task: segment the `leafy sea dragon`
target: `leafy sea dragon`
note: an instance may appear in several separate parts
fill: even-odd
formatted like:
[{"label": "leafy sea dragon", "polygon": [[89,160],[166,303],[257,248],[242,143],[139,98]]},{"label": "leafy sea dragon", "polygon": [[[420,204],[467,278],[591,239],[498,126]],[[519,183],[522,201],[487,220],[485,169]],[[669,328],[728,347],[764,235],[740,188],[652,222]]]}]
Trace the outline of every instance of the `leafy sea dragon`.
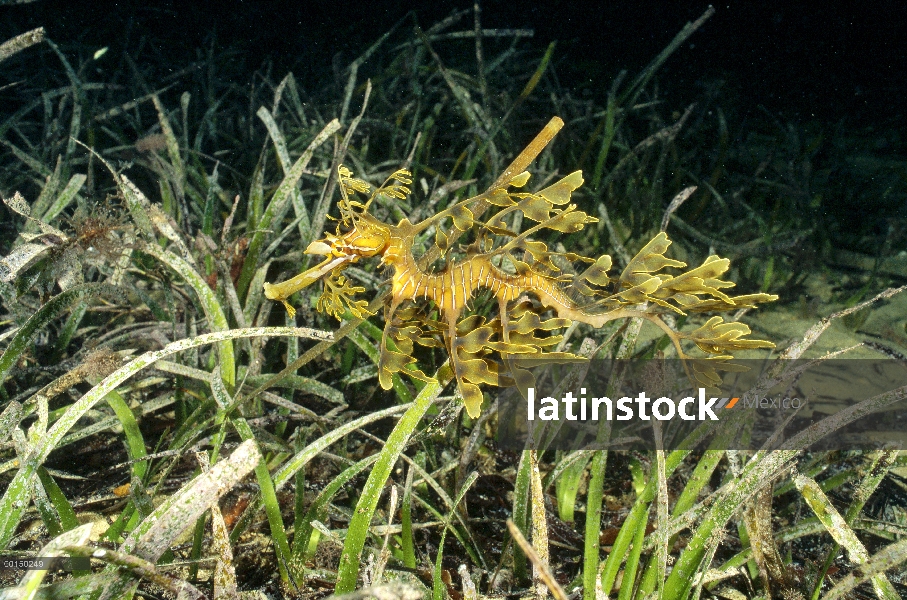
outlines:
[{"label": "leafy sea dragon", "polygon": [[[663,231],[648,242],[617,276],[611,276],[612,258],[606,254],[594,259],[570,252],[551,251],[544,242],[532,238],[546,229],[571,234],[598,220],[570,204],[572,193],[583,184],[582,171],[576,171],[538,192],[523,191],[531,175],[525,170],[564,124],[556,116],[485,192],[458,202],[415,225],[405,218],[396,225],[384,223],[368,212],[378,195],[403,200],[410,196],[411,173],[398,169],[376,190],[343,167],[338,169],[341,196],[338,205],[341,214],[336,232],[310,244],[305,253],[325,256],[319,264],[286,281],[264,285],[266,298],[282,302],[292,316],[296,313],[286,298],[321,279],[325,287],[316,307],[340,319],[347,311],[357,318],[368,317],[367,303],[354,297],[365,289],[354,285],[341,271],[363,258],[377,257],[394,271],[385,301],[385,326],[380,346],[379,381],[384,390],[392,387],[392,374],[399,372],[427,381],[429,377],[414,367],[413,346],[446,347],[459,392],[471,417],[479,416],[483,397],[479,384],[510,385],[513,379],[494,357],[579,358],[571,354],[550,351],[563,337],[549,333],[578,321],[598,328],[615,319],[644,318],[659,327],[671,340],[680,358],[690,359],[681,342],[687,340],[715,359],[727,359],[733,350],[774,347],[770,342],[745,338],[751,332],[747,325],[715,316],[692,332],[677,332],[660,317],[660,313],[723,312],[774,300],[777,296],[762,293],[732,297],[720,291],[735,284],[718,279],[729,268],[729,260],[710,255],[700,266],[672,276],[662,271],[669,267],[683,269],[687,264],[663,256],[671,243]],[[484,291],[497,300],[497,315],[490,319],[469,309],[469,303]],[[412,254],[416,237],[434,228],[434,246],[419,260]],[[706,380],[715,373],[706,360],[693,360],[699,380]],[[465,232],[473,232],[473,241],[461,251],[453,252],[453,246]],[[483,222],[479,217],[492,206],[496,212]],[[575,264],[586,264],[583,270],[571,269]],[[521,231],[524,219],[533,223]],[[364,204],[355,198],[366,195]],[[440,259],[444,265],[431,268]]]}]

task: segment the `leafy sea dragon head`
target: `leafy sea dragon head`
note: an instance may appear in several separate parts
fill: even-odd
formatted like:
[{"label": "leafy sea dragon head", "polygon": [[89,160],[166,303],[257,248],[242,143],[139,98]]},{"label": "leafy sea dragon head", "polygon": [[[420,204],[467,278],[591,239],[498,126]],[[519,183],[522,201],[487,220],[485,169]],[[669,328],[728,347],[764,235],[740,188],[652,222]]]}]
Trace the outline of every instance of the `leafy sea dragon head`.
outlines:
[{"label": "leafy sea dragon head", "polygon": [[352,171],[341,165],[338,170],[341,198],[338,204],[341,215],[335,234],[326,233],[324,238],[313,242],[305,249],[305,254],[320,255],[326,257],[322,262],[286,281],[276,284],[264,283],[264,292],[266,297],[283,303],[291,317],[295,315],[295,309],[286,301],[289,296],[319,280],[324,280],[324,291],[318,302],[318,311],[329,313],[340,319],[348,309],[356,318],[371,314],[366,308],[367,302],[352,298],[356,293],[365,292],[364,288],[352,285],[351,280],[341,273],[346,267],[360,259],[382,255],[391,243],[391,228],[368,213],[368,208],[379,192],[392,197],[405,197],[410,191],[405,185],[411,183],[410,174],[403,170],[395,172],[382,187],[375,191],[364,204],[350,198],[353,192],[370,193],[372,188],[365,182],[351,177]]}]

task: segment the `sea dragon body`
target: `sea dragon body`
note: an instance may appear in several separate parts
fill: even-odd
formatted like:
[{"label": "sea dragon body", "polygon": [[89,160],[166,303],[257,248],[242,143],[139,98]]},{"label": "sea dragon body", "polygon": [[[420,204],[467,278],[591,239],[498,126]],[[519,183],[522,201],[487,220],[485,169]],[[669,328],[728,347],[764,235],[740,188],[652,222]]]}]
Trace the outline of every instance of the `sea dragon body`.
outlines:
[{"label": "sea dragon body", "polygon": [[[564,124],[556,116],[485,193],[457,202],[415,225],[405,218],[396,225],[385,224],[367,211],[378,195],[404,200],[410,193],[411,174],[405,170],[396,171],[375,191],[344,167],[338,169],[341,194],[338,231],[310,244],[305,252],[326,257],[321,263],[280,284],[263,284],[267,298],[283,302],[290,314],[296,313],[286,300],[291,294],[321,279],[325,286],[317,308],[340,319],[348,312],[358,318],[368,317],[367,302],[353,298],[365,288],[353,286],[341,270],[363,258],[377,257],[393,270],[390,290],[385,301],[385,326],[380,347],[379,382],[385,390],[392,388],[394,372],[428,381],[429,377],[414,367],[413,345],[446,347],[459,390],[470,416],[478,416],[483,398],[479,384],[507,385],[512,377],[495,357],[577,358],[571,354],[549,350],[563,338],[549,333],[577,321],[599,328],[611,320],[638,317],[652,322],[668,335],[681,358],[689,358],[680,341],[689,340],[714,358],[725,359],[732,350],[772,347],[770,342],[744,338],[751,332],[746,325],[713,317],[697,330],[686,334],[673,330],[658,313],[726,311],[777,299],[768,293],[729,297],[720,290],[734,284],[717,278],[730,266],[728,261],[711,255],[700,266],[673,277],[662,272],[665,267],[684,268],[686,264],[663,256],[671,243],[664,232],[657,234],[627,265],[618,278],[608,276],[613,260],[606,254],[594,260],[571,252],[554,252],[532,237],[546,229],[571,234],[598,220],[570,205],[572,193],[584,183],[580,170],[535,193],[520,192],[530,175],[524,170]],[[483,289],[497,301],[497,315],[491,320],[479,314],[463,315]],[[436,241],[420,259],[414,255],[414,243],[433,227]],[[475,231],[474,241],[455,258],[451,247],[466,231]],[[520,232],[516,212],[536,224]],[[484,222],[478,219],[492,205],[499,210]],[[575,262],[590,265],[578,274],[567,267]],[[446,260],[442,268],[434,270],[428,266],[439,259]],[[371,194],[364,204],[355,200],[356,194]],[[453,223],[445,234],[443,224]]]}]

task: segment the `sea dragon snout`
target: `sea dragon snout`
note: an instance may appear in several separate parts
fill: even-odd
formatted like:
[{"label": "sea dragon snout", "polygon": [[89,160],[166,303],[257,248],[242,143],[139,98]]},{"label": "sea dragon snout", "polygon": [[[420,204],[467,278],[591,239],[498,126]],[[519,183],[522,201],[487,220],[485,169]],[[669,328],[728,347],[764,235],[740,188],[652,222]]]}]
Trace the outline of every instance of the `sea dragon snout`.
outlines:
[{"label": "sea dragon snout", "polygon": [[264,283],[264,293],[268,299],[282,302],[291,317],[295,315],[295,310],[287,301],[290,295],[312,284],[329,276],[337,277],[340,270],[362,258],[371,257],[383,253],[389,242],[390,234],[386,226],[368,215],[359,215],[353,229],[343,234],[326,234],[325,238],[312,242],[305,251],[306,254],[326,256],[325,260],[290,279],[276,284]]}]

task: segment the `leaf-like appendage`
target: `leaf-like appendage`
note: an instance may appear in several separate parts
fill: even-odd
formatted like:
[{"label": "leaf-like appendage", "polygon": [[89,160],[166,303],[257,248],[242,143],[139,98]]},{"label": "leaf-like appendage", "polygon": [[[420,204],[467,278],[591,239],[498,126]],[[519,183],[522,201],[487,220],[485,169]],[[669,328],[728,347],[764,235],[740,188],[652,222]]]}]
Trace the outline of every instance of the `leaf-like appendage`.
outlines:
[{"label": "leaf-like appendage", "polygon": [[577,276],[576,281],[588,281],[593,284],[600,286],[607,286],[610,282],[610,278],[607,274],[612,265],[612,258],[608,255],[602,255],[589,267],[579,275]]},{"label": "leaf-like appendage", "polygon": [[573,233],[582,230],[586,224],[598,222],[597,218],[591,217],[582,211],[574,210],[571,205],[563,212],[551,219],[546,225],[550,229],[564,233]]},{"label": "leaf-like appendage", "polygon": [[[654,274],[666,267],[674,267],[681,268],[685,267],[686,263],[668,258],[664,255],[671,243],[664,231],[660,233],[649,242],[632,258],[622,273],[619,279],[621,287],[633,288],[651,280]],[[672,277],[666,275],[662,275],[658,277],[661,281],[666,281]]]},{"label": "leaf-like appendage", "polygon": [[458,337],[456,341],[458,348],[462,348],[466,352],[472,354],[480,352],[482,348],[488,344],[495,331],[489,326],[484,326],[473,329],[464,335]]},{"label": "leaf-like appendage", "polygon": [[718,312],[744,308],[755,308],[758,303],[769,302],[779,299],[777,295],[760,293],[758,294],[753,294],[729,297],[726,301],[718,298],[709,298],[701,299],[695,296],[682,294],[676,294],[671,298],[678,303],[684,311],[691,312]]},{"label": "leaf-like appendage", "polygon": [[338,169],[340,184],[341,182],[342,189],[347,195],[351,195],[357,192],[365,194],[369,194],[371,191],[371,186],[367,182],[352,177],[353,172],[342,164]]},{"label": "leaf-like appendage", "polygon": [[513,178],[508,184],[509,186],[519,188],[524,187],[529,180],[531,175],[528,171],[524,171]]},{"label": "leaf-like appendage", "polygon": [[688,364],[691,368],[694,375],[694,379],[707,388],[718,388],[722,382],[722,378],[718,371],[731,372],[746,372],[750,369],[743,365],[737,363],[729,362],[732,357],[723,356],[716,356],[704,359],[689,359]]},{"label": "leaf-like appendage", "polygon": [[762,340],[743,339],[752,332],[747,325],[739,322],[731,322],[725,323],[721,317],[715,315],[703,325],[692,332],[680,335],[683,339],[691,340],[702,350],[710,354],[720,354],[737,350],[768,348],[774,347],[773,343]]},{"label": "leaf-like appendage", "polygon": [[515,321],[510,323],[509,332],[522,334],[531,332],[537,329],[548,331],[564,328],[570,325],[571,321],[568,319],[558,318],[554,318],[543,320],[536,312],[527,310]]},{"label": "leaf-like appendage", "polygon": [[456,324],[456,331],[458,336],[465,335],[474,329],[483,326],[486,322],[486,318],[478,314],[465,317]]},{"label": "leaf-like appendage", "polygon": [[385,347],[380,349],[380,355],[378,367],[379,383],[383,389],[391,389],[393,385],[392,375],[397,372],[403,371],[408,365],[416,362],[416,359],[409,355],[393,351]]},{"label": "leaf-like appendage", "polygon": [[379,192],[391,197],[401,200],[406,200],[411,192],[409,187],[402,185],[392,185],[381,189],[380,188]]},{"label": "leaf-like appendage", "polygon": [[458,366],[457,373],[460,378],[476,384],[481,383],[497,386],[498,382],[498,371],[492,369],[486,360],[480,359],[461,358],[458,362]]},{"label": "leaf-like appendage", "polygon": [[458,322],[456,327],[457,337],[452,344],[456,357],[452,362],[457,383],[469,414],[473,418],[478,416],[483,398],[478,384],[483,384],[506,387],[514,384],[513,376],[532,376],[528,372],[514,373],[490,357],[495,354],[540,355],[542,346],[556,345],[561,339],[560,335],[541,338],[533,338],[534,326],[551,329],[564,325],[565,320],[553,319],[544,321],[524,307],[519,309],[522,315],[515,325],[526,330],[525,334],[516,333],[510,328],[510,342],[500,341],[501,325],[499,318],[489,322],[481,315],[471,315]]},{"label": "leaf-like appendage", "polygon": [[512,256],[513,255],[508,254],[507,257],[513,268],[516,275],[521,276],[531,275],[533,272],[528,263],[517,259]]},{"label": "leaf-like appendage", "polygon": [[459,384],[459,389],[462,396],[467,413],[472,418],[478,418],[481,414],[481,406],[484,398],[479,386],[471,383],[463,382]]},{"label": "leaf-like appendage", "polygon": [[499,235],[509,237],[517,237],[518,234],[508,229],[488,224],[483,227],[489,232],[495,235]]},{"label": "leaf-like appendage", "polygon": [[640,281],[638,284],[615,295],[618,298],[629,304],[639,304],[652,299],[652,295],[661,286],[662,280],[658,277],[654,276],[650,276],[644,279],[638,278]]},{"label": "leaf-like appendage", "polygon": [[462,232],[466,231],[473,225],[474,219],[473,214],[469,209],[464,206],[455,206],[451,211],[450,215],[454,223],[454,227]]},{"label": "leaf-like appendage", "polygon": [[365,318],[374,314],[367,309],[368,303],[363,300],[354,300],[355,294],[364,292],[365,288],[358,286],[353,286],[348,278],[341,274],[342,269],[337,268],[329,276],[324,278],[324,287],[323,292],[317,303],[317,308],[320,312],[329,313],[340,321],[347,310],[356,318]]},{"label": "leaf-like appendage", "polygon": [[498,188],[486,196],[488,202],[493,205],[503,207],[510,207],[515,205],[516,203],[511,197],[509,193],[503,188]]},{"label": "leaf-like appendage", "polygon": [[[417,361],[412,355],[413,347],[413,341],[419,341],[421,333],[420,328],[414,325],[399,327],[387,324],[382,341],[379,345],[380,354],[378,365],[379,383],[383,389],[391,389],[393,385],[393,374],[399,372],[422,381],[429,382],[433,379],[418,369],[408,367]],[[388,348],[386,341],[391,338],[396,350]]]},{"label": "leaf-like appendage", "polygon": [[[550,272],[560,271],[557,265],[550,261],[553,253],[548,251],[548,247],[544,242],[522,239],[517,241],[514,247],[523,249],[530,256],[534,262],[533,267],[540,265],[544,267]],[[529,274],[525,271],[520,271],[518,268],[517,272],[521,274]]]},{"label": "leaf-like appendage", "polygon": [[412,354],[413,350],[413,344],[421,338],[422,334],[422,330],[416,326],[411,324],[403,327],[389,326],[386,329],[389,336],[393,338],[396,346],[405,354]]},{"label": "leaf-like appendage", "polygon": [[348,227],[354,225],[359,214],[364,213],[367,209],[367,205],[352,199],[356,193],[369,194],[371,191],[371,186],[366,182],[352,177],[352,171],[341,164],[338,168],[338,178],[341,198],[338,202],[338,207],[341,214],[341,222]]},{"label": "leaf-like appendage", "polygon": [[[525,353],[541,353],[543,349],[549,347],[557,345],[564,337],[557,335],[556,336],[536,337],[534,330],[525,333],[511,332],[510,337],[511,344],[519,348],[524,347],[528,350],[532,349],[532,352],[523,351]],[[543,358],[547,358],[547,354]],[[512,353],[516,353],[514,350]]]},{"label": "leaf-like appendage", "polygon": [[[50,243],[50,239],[55,241],[52,243],[59,244],[68,241],[68,237],[63,232],[36,218],[31,213],[31,208],[25,199],[19,192],[15,192],[13,196],[8,198],[4,198],[3,201],[10,209],[22,216],[35,225],[40,229],[42,234],[46,234],[47,236],[45,243]],[[39,236],[34,236],[28,239],[28,234],[21,234],[30,242]]]},{"label": "leaf-like appendage", "polygon": [[442,257],[446,254],[449,248],[449,241],[448,237],[440,227],[436,231],[435,239],[435,243],[438,248],[440,252]]},{"label": "leaf-like appendage", "polygon": [[548,200],[541,196],[537,195],[528,195],[519,202],[518,207],[526,217],[537,222],[544,222],[550,219],[550,213],[553,208],[552,204]]},{"label": "leaf-like appendage", "polygon": [[546,244],[540,241],[522,240],[518,247],[522,248],[532,256],[533,260],[544,265],[552,270],[556,270],[557,268],[551,261],[549,252]]},{"label": "leaf-like appendage", "polygon": [[545,198],[554,205],[563,205],[568,203],[571,199],[572,192],[579,188],[584,182],[582,175],[582,171],[575,171],[552,185],[536,193]]},{"label": "leaf-like appendage", "polygon": [[388,180],[393,180],[407,186],[412,184],[412,173],[405,169],[400,169],[391,174]]},{"label": "leaf-like appendage", "polygon": [[[726,272],[729,266],[729,260],[712,255],[707,258],[700,266],[683,273],[665,282],[655,295],[662,299],[669,299],[676,295],[680,295],[686,299],[690,296],[707,295],[717,298],[732,306],[731,299],[718,288],[734,287],[734,282],[724,281],[716,278]],[[678,302],[682,301],[678,297]]]},{"label": "leaf-like appendage", "polygon": [[467,412],[471,418],[477,418],[481,413],[481,407],[483,400],[483,396],[478,385],[483,383],[498,387],[512,383],[509,378],[503,382],[497,363],[483,358],[470,358],[470,354],[459,351],[460,358],[453,362],[455,366],[455,374],[460,392],[463,397]]}]

